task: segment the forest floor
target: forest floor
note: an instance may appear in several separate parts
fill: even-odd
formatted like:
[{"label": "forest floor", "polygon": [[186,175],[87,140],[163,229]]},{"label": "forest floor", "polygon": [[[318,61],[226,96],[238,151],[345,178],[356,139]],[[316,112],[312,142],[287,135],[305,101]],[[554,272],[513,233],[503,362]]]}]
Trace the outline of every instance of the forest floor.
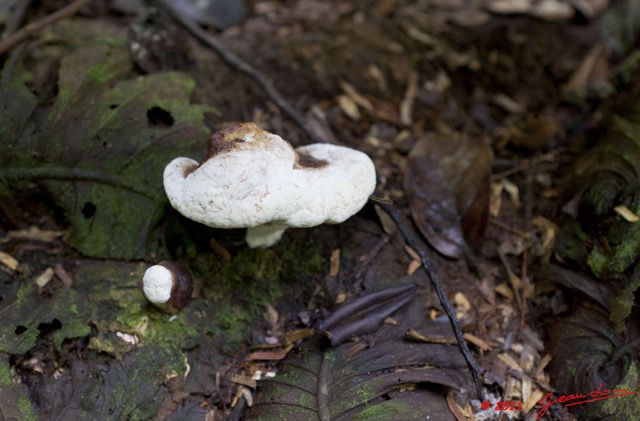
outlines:
[{"label": "forest floor", "polygon": [[[606,133],[611,113],[623,113],[637,91],[633,53],[638,19],[634,2],[583,1],[325,0],[248,1],[243,16],[221,9],[198,25],[186,13],[188,0],[176,0],[173,9],[115,0],[86,2],[60,21],[44,23],[16,45],[1,45],[0,139],[0,299],[0,419],[103,419],[220,420],[257,419],[458,419],[589,419],[555,401],[543,412],[545,397],[584,393],[593,389],[572,390],[569,357],[561,331],[576,329],[574,320],[556,318],[571,309],[547,266],[567,263],[557,246],[567,187],[576,181],[570,166]],[[204,157],[209,133],[248,120],[298,146],[320,141],[364,151],[375,163],[379,184],[363,210],[342,224],[290,230],[270,249],[247,249],[241,229],[212,229],[188,220],[170,208],[162,189],[162,168],[175,156]],[[145,268],[164,259],[178,260],[192,272],[196,284],[192,302],[175,317],[147,304],[140,286]],[[427,271],[423,270],[420,253],[425,253],[443,285],[480,371],[480,397]],[[10,38],[25,22],[37,22],[66,6],[66,1],[34,2],[19,20],[14,9],[0,9],[0,26]],[[634,369],[635,350],[626,364],[593,376],[636,392],[625,371]],[[334,310],[353,304],[339,327],[319,326]],[[320,339],[343,328],[349,333],[342,344]],[[635,408],[636,398],[620,395],[614,401],[620,408]],[[369,295],[405,284],[416,284],[417,290],[390,290],[390,296]],[[379,203],[395,208],[402,222],[392,221]],[[411,248],[397,230],[404,227],[416,241]],[[256,82],[256,75],[275,89],[271,94]],[[599,403],[583,402],[577,411]]]}]

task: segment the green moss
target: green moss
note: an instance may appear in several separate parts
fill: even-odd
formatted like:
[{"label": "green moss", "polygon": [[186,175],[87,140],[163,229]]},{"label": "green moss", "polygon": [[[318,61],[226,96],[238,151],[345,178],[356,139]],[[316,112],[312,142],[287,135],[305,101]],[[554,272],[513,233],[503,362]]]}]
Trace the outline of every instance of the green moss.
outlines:
[{"label": "green moss", "polygon": [[200,279],[206,280],[203,286],[203,299],[212,300],[211,313],[206,316],[210,318],[210,329],[214,336],[223,339],[221,346],[228,350],[235,348],[244,340],[251,324],[263,314],[266,305],[273,305],[299,296],[312,287],[314,278],[321,270],[322,258],[320,252],[314,247],[304,247],[291,242],[285,241],[269,249],[244,249],[229,262],[224,262],[211,255],[200,254],[191,265],[195,276]]},{"label": "green moss", "polygon": [[[358,413],[352,416],[352,420],[383,420],[394,419],[393,416],[403,412],[407,412],[407,408],[403,404],[396,400],[391,400],[382,402],[375,405],[371,405],[366,407]],[[422,413],[420,419],[425,419],[424,414],[420,411],[416,411]]]},{"label": "green moss", "polygon": [[37,421],[38,418],[35,412],[31,403],[26,396],[23,395],[19,398],[18,403],[18,408],[22,417],[23,421]]},{"label": "green moss", "polygon": [[11,369],[8,363],[0,360],[0,386],[8,386],[12,384],[12,380]]},{"label": "green moss", "polygon": [[[588,419],[604,419],[627,420],[637,419],[640,408],[640,393],[635,395],[623,396],[611,399],[607,399],[589,404],[589,410]],[[635,392],[638,390],[638,380],[639,376],[637,362],[633,361],[621,383],[609,389],[613,392],[614,389]]]},{"label": "green moss", "polygon": [[594,248],[589,255],[587,259],[587,263],[592,272],[598,277],[603,277],[606,267],[608,263],[608,259],[606,255],[601,252],[598,248]]},{"label": "green moss", "polygon": [[36,287],[34,283],[30,282],[24,282],[20,287],[18,291],[16,296],[18,305],[19,305],[25,302],[26,297],[30,296],[35,290]]},{"label": "green moss", "polygon": [[375,391],[370,388],[364,387],[365,386],[361,387],[358,387],[357,392],[359,398],[361,402],[365,402],[367,403],[376,396]]}]

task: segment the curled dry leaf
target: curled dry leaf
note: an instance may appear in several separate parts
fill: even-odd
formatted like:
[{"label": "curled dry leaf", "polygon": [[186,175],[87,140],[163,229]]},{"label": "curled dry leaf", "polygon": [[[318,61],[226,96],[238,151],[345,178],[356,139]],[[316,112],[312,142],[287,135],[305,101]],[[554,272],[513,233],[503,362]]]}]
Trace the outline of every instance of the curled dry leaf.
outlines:
[{"label": "curled dry leaf", "polygon": [[481,243],[487,225],[490,191],[490,179],[493,154],[486,139],[473,139],[460,135],[452,138],[440,135],[432,135],[418,141],[409,155],[408,163],[404,175],[404,188],[406,192],[414,221],[431,246],[447,257],[458,258],[463,256],[468,248],[467,241],[473,244]]},{"label": "curled dry leaf", "polygon": [[[313,419],[332,421],[363,420],[379,421],[394,420],[430,420],[455,421],[444,398],[448,390],[455,389],[462,394],[467,388],[464,358],[453,344],[427,343],[404,340],[402,334],[424,317],[421,300],[415,296],[409,304],[399,309],[398,326],[384,325],[371,334],[371,341],[354,344],[349,342],[329,347],[319,338],[305,342],[300,348],[289,353],[282,362],[275,378],[261,380],[258,384],[255,404],[245,415],[247,420],[264,420],[268,419],[305,420]],[[449,331],[450,327],[445,323],[429,323],[420,327],[423,334],[428,337]]]},{"label": "curled dry leaf", "polygon": [[[638,367],[638,347],[640,328],[639,319],[640,313],[637,305],[633,310],[622,334],[613,333],[609,312],[598,303],[588,300],[577,301],[568,316],[556,321],[549,333],[549,348],[553,356],[549,365],[549,371],[553,380],[553,385],[561,395],[575,394],[609,390],[618,394],[625,391],[636,392],[639,386]],[[640,394],[619,397],[612,405],[608,399],[570,408],[581,419],[587,420],[606,419],[635,419],[640,410]]]},{"label": "curled dry leaf", "polygon": [[406,284],[396,287],[387,289],[363,296],[341,307],[336,311],[320,325],[320,329],[331,341],[332,345],[337,345],[353,337],[376,330],[386,318],[405,305],[410,301],[416,289],[415,284]]}]

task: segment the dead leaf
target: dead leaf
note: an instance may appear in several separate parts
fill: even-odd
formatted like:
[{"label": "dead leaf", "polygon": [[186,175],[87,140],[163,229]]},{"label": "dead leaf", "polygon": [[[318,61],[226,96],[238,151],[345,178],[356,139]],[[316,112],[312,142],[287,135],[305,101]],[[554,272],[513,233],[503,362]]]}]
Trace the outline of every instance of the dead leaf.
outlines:
[{"label": "dead leaf", "polygon": [[73,279],[59,262],[54,265],[54,272],[57,277],[58,277],[65,287],[70,288],[73,284]]},{"label": "dead leaf", "polygon": [[345,95],[340,95],[337,99],[338,104],[341,109],[347,116],[353,120],[358,120],[360,117],[360,113],[357,105],[349,96]]},{"label": "dead leaf", "polygon": [[406,327],[385,326],[386,335],[380,335],[371,347],[364,341],[355,345],[348,342],[336,347],[325,348],[320,341],[311,341],[305,344],[300,352],[291,352],[282,363],[278,375],[273,379],[264,379],[259,382],[255,406],[245,415],[247,420],[281,419],[304,420],[311,419],[342,420],[367,420],[376,421],[421,419],[448,420],[452,419],[444,394],[448,388],[458,389],[462,383],[464,362],[456,347],[451,345],[421,343],[402,340],[397,334]]},{"label": "dead leaf", "polygon": [[0,251],[0,263],[7,267],[13,271],[14,271],[18,268],[19,264],[18,260],[16,259],[12,256],[7,253]]},{"label": "dead leaf", "polygon": [[341,80],[340,85],[345,93],[353,102],[366,110],[370,113],[374,112],[373,106],[369,100],[365,97],[359,94],[354,87],[345,81]]},{"label": "dead leaf", "polygon": [[330,260],[330,268],[329,275],[333,277],[337,276],[339,272],[340,268],[340,249],[335,249],[331,251]]},{"label": "dead leaf", "polygon": [[57,80],[56,91],[60,92],[48,110],[36,110],[37,99],[27,87],[33,77],[19,64],[12,75],[3,73],[0,95],[0,136],[4,141],[0,143],[1,195],[7,195],[6,184],[20,186],[22,180],[39,183],[64,211],[72,228],[67,241],[84,255],[105,258],[140,259],[158,248],[156,227],[165,211],[167,200],[162,185],[162,172],[168,161],[182,154],[193,155],[205,141],[208,130],[203,123],[204,113],[211,109],[189,104],[196,83],[187,75],[179,72],[164,72],[131,78],[131,61],[124,34],[117,26],[103,22],[89,24],[84,20],[63,20],[44,31],[59,44],[68,46],[60,49],[58,71],[50,79]]},{"label": "dead leaf", "polygon": [[258,360],[272,361],[276,361],[284,359],[289,352],[293,347],[293,345],[289,345],[280,351],[259,351],[250,353],[246,358],[247,361]]},{"label": "dead leaf", "polygon": [[49,267],[38,276],[34,281],[37,286],[41,288],[42,288],[48,284],[48,283],[52,278],[54,274],[54,272],[53,268]]},{"label": "dead leaf", "polygon": [[27,230],[23,230],[9,231],[8,235],[2,242],[8,241],[13,239],[24,240],[31,240],[47,242],[52,242],[57,238],[61,237],[67,233],[66,231],[60,231],[40,230],[37,226],[32,226]]},{"label": "dead leaf", "polygon": [[490,191],[490,179],[493,154],[486,139],[471,139],[463,135],[458,135],[451,138],[440,135],[431,135],[418,141],[410,153],[404,176],[404,188],[408,198],[413,218],[421,232],[430,244],[443,255],[454,258],[459,258],[468,252],[467,241],[475,245],[481,242],[487,225]]},{"label": "dead leaf", "polygon": [[538,151],[547,147],[558,131],[557,125],[552,118],[543,116],[537,117],[530,117],[522,124],[517,127],[515,133],[510,140],[510,143],[519,148],[531,151]]},{"label": "dead leaf", "polygon": [[410,301],[416,288],[415,284],[406,284],[394,288],[390,288],[360,297],[353,301],[342,306],[337,310],[320,325],[320,329],[331,341],[332,345],[337,345],[351,338],[377,329],[385,319]]},{"label": "dead leaf", "polygon": [[[561,394],[587,393],[598,390],[626,389],[632,391],[637,391],[640,385],[638,379],[638,341],[640,333],[640,308],[635,306],[622,334],[614,333],[608,310],[597,303],[587,299],[575,300],[575,304],[568,315],[562,318],[556,318],[549,332],[547,346],[553,356],[549,365],[549,373],[554,380],[554,386]],[[637,414],[640,409],[640,394],[624,397],[624,402],[617,405],[607,405],[602,402],[592,402],[588,405],[572,408],[581,420],[612,419],[624,419],[628,418],[625,414],[632,413]]]},{"label": "dead leaf", "polygon": [[614,207],[614,211],[617,213],[627,221],[633,223],[640,221],[640,217],[637,215],[627,207],[623,205],[619,205],[619,206]]}]

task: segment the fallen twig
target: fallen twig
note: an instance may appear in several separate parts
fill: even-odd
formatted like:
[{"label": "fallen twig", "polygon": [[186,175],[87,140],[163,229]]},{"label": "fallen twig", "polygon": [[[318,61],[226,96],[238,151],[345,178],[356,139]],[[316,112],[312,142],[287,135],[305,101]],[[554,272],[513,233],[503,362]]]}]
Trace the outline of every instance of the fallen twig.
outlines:
[{"label": "fallen twig", "polygon": [[167,9],[174,19],[188,30],[192,35],[214,51],[223,61],[231,67],[250,77],[263,89],[271,101],[275,103],[278,108],[299,126],[312,141],[317,142],[323,142],[313,135],[307,126],[305,120],[282,96],[260,71],[256,69],[233,53],[227,50],[216,38],[211,35],[191,19],[185,16],[173,6],[169,0],[160,0],[161,4]]},{"label": "fallen twig", "polygon": [[13,12],[10,13],[10,18],[6,21],[5,29],[2,35],[1,39],[5,39],[7,38],[17,31],[24,20],[28,10],[31,4],[32,0],[24,0],[23,2],[15,2]]},{"label": "fallen twig", "polygon": [[557,156],[567,151],[567,148],[561,147],[543,154],[532,158],[525,161],[509,169],[492,175],[490,180],[495,181],[512,175],[526,170],[530,168],[545,162],[554,160]]},{"label": "fallen twig", "polygon": [[88,0],[78,0],[65,7],[39,20],[27,24],[7,38],[0,41],[0,55],[1,55],[26,39],[32,34],[57,21],[75,14],[85,5],[90,1]]},{"label": "fallen twig", "polygon": [[404,240],[420,257],[422,264],[430,279],[435,289],[441,304],[450,322],[459,348],[464,357],[472,376],[478,399],[482,400],[481,388],[478,382],[478,376],[480,370],[464,338],[462,329],[451,304],[446,296],[441,282],[436,272],[433,268],[425,252],[424,248],[417,244],[413,236],[409,231],[397,210],[387,204],[379,203],[383,210],[392,218]]}]

